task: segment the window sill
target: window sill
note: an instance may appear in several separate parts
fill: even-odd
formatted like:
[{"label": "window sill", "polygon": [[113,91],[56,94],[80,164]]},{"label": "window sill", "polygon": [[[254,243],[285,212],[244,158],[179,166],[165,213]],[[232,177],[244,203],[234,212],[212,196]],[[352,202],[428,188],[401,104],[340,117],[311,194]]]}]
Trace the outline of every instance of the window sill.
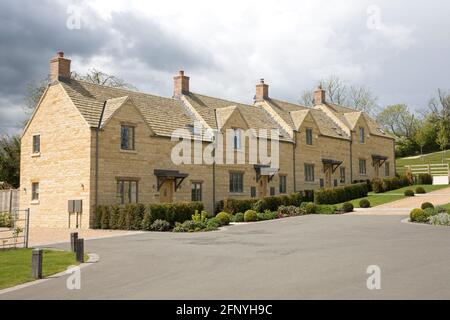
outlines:
[{"label": "window sill", "polygon": [[31,154],[31,157],[34,158],[42,156],[41,155],[40,151],[39,153],[35,153]]},{"label": "window sill", "polygon": [[136,154],[138,153],[137,150],[132,150],[120,149],[119,152],[129,154]]},{"label": "window sill", "polygon": [[32,200],[30,203],[30,205],[39,205],[40,203],[40,201],[38,200]]},{"label": "window sill", "polygon": [[234,196],[246,196],[246,193],[242,192],[229,192],[229,195]]}]

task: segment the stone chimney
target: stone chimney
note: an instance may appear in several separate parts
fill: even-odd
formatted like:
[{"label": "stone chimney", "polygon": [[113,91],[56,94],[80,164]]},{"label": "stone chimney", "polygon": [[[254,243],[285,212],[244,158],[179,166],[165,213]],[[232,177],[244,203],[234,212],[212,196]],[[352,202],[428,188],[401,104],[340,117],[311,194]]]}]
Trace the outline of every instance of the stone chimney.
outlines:
[{"label": "stone chimney", "polygon": [[189,80],[190,78],[184,75],[184,71],[180,70],[178,75],[173,78],[174,80],[174,97],[178,97],[184,94],[188,94],[189,92]]},{"label": "stone chimney", "polygon": [[52,82],[60,80],[66,80],[70,79],[71,71],[70,64],[71,66],[71,60],[69,59],[64,58],[64,53],[62,52],[58,52],[56,56],[50,60],[50,81]]},{"label": "stone chimney", "polygon": [[264,83],[264,79],[260,79],[260,83],[256,85],[256,90],[255,101],[261,101],[269,98],[269,93],[268,95],[269,87],[268,85]]},{"label": "stone chimney", "polygon": [[320,84],[317,89],[314,92],[314,105],[320,105],[325,103],[325,91]]}]

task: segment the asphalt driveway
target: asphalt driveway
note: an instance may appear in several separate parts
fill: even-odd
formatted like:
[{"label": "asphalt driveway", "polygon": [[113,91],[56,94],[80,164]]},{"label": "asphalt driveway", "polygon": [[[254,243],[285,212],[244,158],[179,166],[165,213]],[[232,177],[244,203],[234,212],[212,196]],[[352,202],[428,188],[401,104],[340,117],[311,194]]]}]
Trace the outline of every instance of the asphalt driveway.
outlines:
[{"label": "asphalt driveway", "polygon": [[[100,261],[82,270],[81,290],[66,290],[66,277],[56,279],[1,295],[0,299],[263,299],[382,299],[410,299],[421,298],[450,299],[450,277],[448,271],[450,263],[450,228],[400,223],[401,216],[312,215],[257,223],[233,226],[218,232],[187,234],[165,233],[147,233],[107,239],[90,240],[85,243],[87,251],[98,253]],[[367,290],[366,281],[369,276],[366,272],[368,265],[378,265],[381,269],[381,290]]]}]

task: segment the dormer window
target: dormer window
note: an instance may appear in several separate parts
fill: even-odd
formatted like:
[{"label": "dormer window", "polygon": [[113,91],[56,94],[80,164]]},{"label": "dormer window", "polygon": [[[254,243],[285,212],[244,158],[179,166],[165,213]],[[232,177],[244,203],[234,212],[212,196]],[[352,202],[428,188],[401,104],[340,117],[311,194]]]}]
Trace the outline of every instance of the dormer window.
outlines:
[{"label": "dormer window", "polygon": [[121,149],[124,150],[135,150],[135,128],[134,126],[126,125],[122,125],[121,128]]},{"label": "dormer window", "polygon": [[365,129],[362,127],[360,127],[359,130],[359,142],[361,143],[365,143]]},{"label": "dormer window", "polygon": [[237,128],[233,129],[234,133],[233,132],[233,136],[234,142],[233,140],[234,149],[239,150],[241,149],[241,145],[242,133],[241,129]]},{"label": "dormer window", "polygon": [[35,154],[39,154],[40,152],[40,135],[33,135],[32,146],[32,153]]}]

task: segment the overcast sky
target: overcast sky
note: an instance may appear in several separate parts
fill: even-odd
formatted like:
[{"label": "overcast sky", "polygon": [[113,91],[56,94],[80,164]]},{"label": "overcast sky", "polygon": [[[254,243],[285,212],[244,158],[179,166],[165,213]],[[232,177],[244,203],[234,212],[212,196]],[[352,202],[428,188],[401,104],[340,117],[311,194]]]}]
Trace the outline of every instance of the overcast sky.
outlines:
[{"label": "overcast sky", "polygon": [[26,119],[23,108],[26,84],[46,77],[49,68],[48,61],[58,51],[63,51],[72,61],[72,69],[82,73],[95,68],[122,78],[142,91],[169,97],[172,92],[172,76],[182,68],[191,78],[191,91],[248,103],[252,102],[254,87],[259,78],[265,78],[270,87],[270,96],[298,103],[302,91],[314,87],[320,79],[333,74],[352,84],[369,86],[377,97],[380,105],[406,103],[413,109],[424,109],[437,88],[450,89],[450,3],[444,0],[412,1],[317,1],[250,1],[246,0],[232,1],[131,1],[105,0],[73,1],[1,0],[0,5],[0,133],[18,133],[21,129],[20,122]]}]

